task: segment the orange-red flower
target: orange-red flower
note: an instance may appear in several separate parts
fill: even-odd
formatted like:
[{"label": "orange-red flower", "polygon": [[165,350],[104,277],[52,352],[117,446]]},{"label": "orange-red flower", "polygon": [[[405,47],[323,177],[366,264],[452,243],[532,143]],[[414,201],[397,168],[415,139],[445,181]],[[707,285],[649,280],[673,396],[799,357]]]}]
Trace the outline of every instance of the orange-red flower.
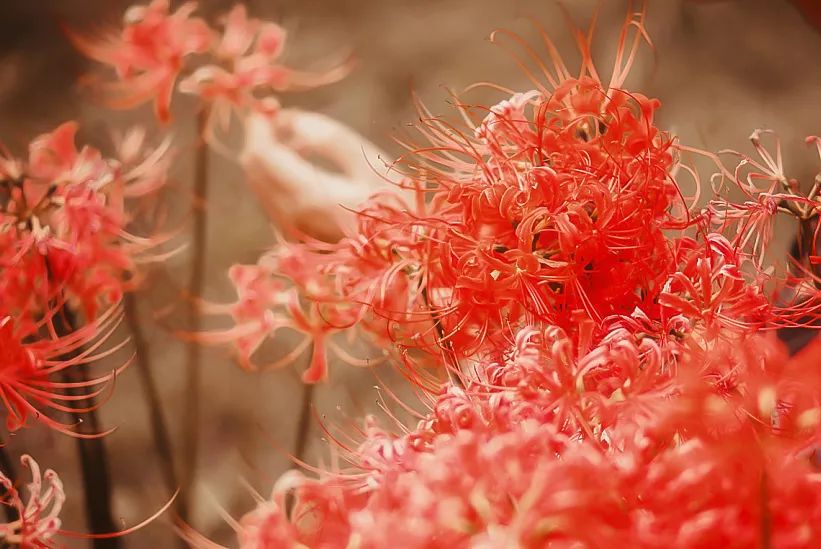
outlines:
[{"label": "orange-red flower", "polygon": [[246,107],[265,114],[272,114],[278,110],[279,103],[276,97],[269,95],[258,98],[256,92],[282,91],[290,87],[292,71],[278,62],[285,45],[286,31],[276,24],[248,18],[245,6],[238,3],[224,18],[224,31],[213,52],[215,63],[202,66],[194,70],[191,75],[180,83],[180,90],[185,93],[193,94],[212,105],[213,116],[224,124],[228,123],[232,107]]},{"label": "orange-red flower", "polygon": [[97,149],[87,146],[78,151],[75,145],[76,123],[70,122],[31,141],[28,162],[15,161],[15,173],[0,173],[0,187],[6,195],[0,209],[0,295],[4,301],[3,310],[15,316],[17,322],[25,323],[47,309],[51,300],[68,301],[76,305],[91,319],[99,309],[117,303],[135,271],[135,262],[157,242],[153,239],[139,238],[128,233],[125,227],[130,220],[124,205],[125,199],[146,196],[164,184],[167,165],[167,143],[150,153],[140,151],[143,140],[138,133],[128,139],[124,160],[105,159]]},{"label": "orange-red flower", "polygon": [[222,30],[215,30],[204,20],[193,15],[197,8],[197,2],[186,2],[172,13],[169,0],[153,0],[149,5],[133,5],[125,14],[122,28],[111,32],[103,38],[90,38],[69,30],[69,36],[79,50],[89,57],[114,69],[118,80],[103,86],[112,108],[130,109],[153,100],[157,119],[166,124],[171,118],[171,101],[180,76],[179,90],[199,97],[210,110],[209,133],[211,121],[216,120],[227,126],[233,109],[247,109],[269,115],[278,109],[279,103],[274,93],[292,89],[306,89],[337,81],[348,73],[349,65],[344,64],[325,72],[317,73],[297,71],[282,64],[280,60],[285,44],[286,33],[279,25],[248,18],[245,6],[238,3],[222,20]]},{"label": "orange-red flower", "polygon": [[20,518],[7,523],[0,523],[0,540],[8,544],[37,549],[47,549],[56,547],[54,537],[59,532],[61,524],[60,513],[65,500],[63,485],[59,477],[53,470],[49,469],[42,473],[38,464],[27,454],[20,458],[24,466],[31,470],[32,481],[27,484],[28,499],[24,501],[20,494],[19,487],[10,479],[0,472],[0,483],[6,491],[2,503],[13,508]]},{"label": "orange-red flower", "polygon": [[[402,404],[419,421],[411,426],[392,416],[394,429],[366,417],[353,443],[326,430],[336,444],[334,465],[311,478],[290,476],[239,528],[241,545],[254,548],[265,541],[312,547],[546,547],[629,547],[812,546],[821,543],[818,447],[821,442],[821,347],[817,343],[791,359],[772,329],[797,323],[817,323],[820,293],[810,268],[783,277],[764,264],[777,214],[791,215],[805,225],[817,216],[817,184],[807,196],[786,175],[780,152],[770,153],[753,134],[758,160],[742,157],[738,170],[718,165],[710,203],[698,213],[683,195],[680,177],[699,175],[681,160],[692,151],[653,125],[659,102],[622,89],[644,32],[642,15],[631,15],[625,23],[612,81],[603,83],[591,62],[589,35],[576,32],[583,60],[580,75],[571,75],[548,41],[553,68],[536,61],[541,73],[532,91],[512,94],[491,107],[471,106],[456,98],[463,124],[432,117],[422,108],[421,143],[406,142],[404,194],[377,194],[357,209],[358,227],[337,243],[285,243],[264,257],[270,277],[260,291],[235,276],[244,314],[278,316],[324,343],[325,332],[358,327],[384,345],[393,344],[419,390],[422,413]],[[410,356],[411,345],[427,351],[427,362],[448,369],[449,377],[427,375]],[[293,283],[301,295],[282,304],[280,277]],[[742,189],[744,203],[731,198],[722,182]],[[786,307],[778,302],[779,291],[797,295]],[[289,490],[296,501],[291,509],[281,503]],[[253,331],[255,346],[266,334]]]},{"label": "orange-red flower", "polygon": [[57,316],[64,313],[60,310],[48,311],[42,321],[35,323],[18,323],[5,311],[0,311],[0,402],[6,413],[6,427],[10,432],[25,427],[28,419],[32,418],[55,430],[79,437],[100,436],[104,433],[82,435],[74,432],[74,424],[61,422],[59,414],[70,412],[82,414],[98,407],[99,403],[88,407],[93,398],[102,395],[116,375],[116,371],[99,377],[72,381],[56,380],[62,374],[83,369],[86,365],[105,357],[117,350],[118,345],[107,349],[101,348],[117,326],[119,318],[117,309],[112,308],[96,319],[64,334],[58,334],[58,328],[66,322]]},{"label": "orange-red flower", "polygon": [[167,122],[170,118],[170,105],[176,81],[184,65],[185,58],[190,55],[207,52],[213,39],[213,32],[203,20],[192,16],[197,6],[195,2],[187,2],[171,13],[169,0],[153,0],[148,6],[133,6],[125,13],[123,30],[111,33],[103,39],[91,39],[72,32],[70,36],[77,47],[90,58],[114,68],[120,81],[109,85],[113,95],[112,104],[119,108],[130,108],[149,101],[154,101],[156,115],[160,121]]}]

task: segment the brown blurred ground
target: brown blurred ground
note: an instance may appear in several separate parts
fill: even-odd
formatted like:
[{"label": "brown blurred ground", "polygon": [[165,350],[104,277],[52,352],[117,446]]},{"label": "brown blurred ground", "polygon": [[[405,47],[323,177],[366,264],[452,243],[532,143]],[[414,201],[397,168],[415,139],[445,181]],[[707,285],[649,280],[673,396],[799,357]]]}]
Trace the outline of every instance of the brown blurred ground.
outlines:
[{"label": "brown blurred ground", "polygon": [[[488,80],[522,91],[530,87],[509,56],[485,40],[491,30],[502,26],[533,37],[526,17],[533,16],[551,30],[570,59],[575,59],[559,11],[547,0],[259,0],[248,2],[253,14],[279,21],[291,31],[291,58],[295,64],[321,58],[329,52],[353,48],[359,61],[357,70],[341,84],[282,100],[286,105],[321,111],[347,123],[387,149],[397,152],[389,136],[414,118],[409,91],[414,90],[435,113],[447,113],[445,85],[458,90],[473,82]],[[789,3],[778,0],[750,0],[695,4],[678,0],[650,0],[650,31],[655,43],[655,62],[648,49],[628,87],[662,99],[661,125],[677,132],[685,143],[714,150],[734,147],[749,152],[747,138],[754,128],[773,128],[783,136],[789,174],[809,182],[821,164],[803,144],[804,135],[821,132],[821,35],[810,28]],[[207,535],[225,544],[232,541],[230,530],[218,514],[219,505],[238,517],[254,503],[239,479],[243,478],[265,495],[288,463],[283,453],[291,450],[302,391],[295,369],[263,374],[244,374],[231,361],[226,351],[206,350],[201,476],[195,524]],[[147,120],[149,113],[112,114],[90,105],[72,85],[86,68],[61,37],[60,24],[89,29],[116,21],[125,3],[121,0],[32,0],[4,3],[0,10],[0,139],[14,149],[62,121],[78,116],[84,124],[86,138],[103,144],[109,127]],[[166,498],[146,421],[146,412],[136,371],[119,378],[114,396],[102,412],[107,426],[119,426],[108,442],[116,486],[117,515],[130,525],[156,510]],[[241,172],[229,161],[215,156],[211,166],[213,199],[209,207],[209,250],[206,298],[224,302],[233,298],[224,272],[233,262],[251,262],[271,241],[267,224],[250,194],[243,192]],[[140,296],[154,365],[161,382],[174,437],[179,441],[182,394],[182,346],[151,318],[153,313],[179,297],[173,284],[186,281],[187,256],[184,252],[170,261],[164,274],[155,275]],[[74,441],[36,429],[11,439],[11,453],[31,452],[44,466],[56,468],[64,476],[70,500],[64,514],[66,528],[83,531]],[[374,409],[373,374],[341,367],[332,370],[330,383],[317,388],[316,398],[319,415],[358,417],[364,409]],[[605,1],[596,52],[607,66],[616,28],[623,14],[623,1]],[[190,169],[191,128],[184,123],[191,106],[181,102],[176,129],[181,150],[174,178],[187,185]],[[173,544],[168,524],[160,522],[126,539],[126,547],[167,547]],[[570,2],[582,25],[594,2]],[[225,11],[233,2],[212,0],[203,3],[210,11]],[[182,213],[188,206],[184,191],[172,195]],[[315,458],[324,452],[315,427],[312,451]]]}]

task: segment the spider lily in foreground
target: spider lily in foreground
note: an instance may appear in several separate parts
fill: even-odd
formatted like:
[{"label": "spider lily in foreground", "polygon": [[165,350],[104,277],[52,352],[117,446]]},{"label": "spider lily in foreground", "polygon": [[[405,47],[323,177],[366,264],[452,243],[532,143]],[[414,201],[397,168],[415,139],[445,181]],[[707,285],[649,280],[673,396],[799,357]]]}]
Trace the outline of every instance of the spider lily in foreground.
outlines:
[{"label": "spider lily in foreground", "polygon": [[[334,331],[357,326],[383,348],[428,350],[434,363],[446,356],[449,366],[506,345],[516,331],[527,326],[555,325],[589,346],[607,336],[603,327],[610,319],[639,314],[661,324],[682,323],[690,333],[767,328],[805,323],[820,303],[809,273],[792,277],[765,267],[760,261],[771,240],[774,215],[790,211],[770,205],[781,200],[815,213],[813,200],[766,189],[780,177],[771,167],[765,183],[754,190],[741,173],[716,164],[724,183],[705,210],[695,211],[701,177],[683,161],[690,154],[713,156],[684,146],[653,124],[660,102],[622,88],[644,38],[643,15],[629,18],[620,39],[616,63],[611,80],[603,81],[590,58],[590,36],[576,32],[583,66],[572,75],[549,40],[545,42],[554,66],[548,67],[530,49],[526,52],[537,69],[526,72],[536,89],[513,94],[492,106],[471,105],[460,97],[453,98],[462,122],[432,117],[421,104],[420,143],[402,139],[409,152],[390,166],[403,175],[374,193],[354,209],[354,222],[343,227],[344,237],[329,243],[308,238],[278,246],[263,258],[273,274],[288,279]],[[277,292],[256,296],[258,314],[284,314]],[[731,184],[756,197],[755,206],[737,205],[724,195]],[[789,288],[802,296],[785,305],[773,303],[772,287]],[[259,345],[265,323],[259,318],[255,344],[241,352],[245,360]],[[686,198],[682,188],[694,182],[695,195]],[[493,40],[501,41],[510,35],[498,31]]]},{"label": "spider lily in foreground", "polygon": [[[764,263],[778,214],[809,224],[818,214],[817,186],[806,195],[786,175],[779,150],[763,145],[760,131],[752,136],[759,160],[743,157],[728,168],[722,157],[691,149],[654,125],[660,102],[623,88],[645,34],[643,12],[631,13],[624,23],[612,77],[604,81],[591,61],[591,34],[574,31],[582,58],[580,72],[572,74],[545,36],[549,66],[530,48],[520,60],[535,89],[511,93],[491,107],[454,99],[461,122],[432,117],[421,105],[420,142],[403,140],[410,152],[395,163],[404,172],[395,192],[376,192],[355,209],[356,224],[331,244],[311,239],[280,244],[259,262],[261,278],[232,275],[241,298],[228,310],[238,327],[209,337],[221,341],[234,339],[247,357],[265,337],[264,317],[299,323],[308,308],[334,332],[356,328],[393,353],[420,396],[420,406],[396,402],[417,420],[415,425],[398,420],[386,403],[387,422],[367,417],[354,435],[323,425],[336,450],[329,468],[306,467],[313,475],[287,474],[255,510],[234,524],[242,547],[494,547],[693,547],[810,547],[821,542],[818,450],[821,439],[821,346],[817,341],[792,358],[774,335],[775,328],[817,324],[820,298],[812,253],[790,274]],[[713,193],[703,210],[696,207],[701,178],[685,161],[693,153],[716,160]],[[288,304],[284,278],[300,291],[299,310]],[[728,188],[742,190],[744,203],[729,197]],[[501,31],[493,40],[521,40]],[[692,182],[697,192],[686,198],[683,188]]]},{"label": "spider lily in foreground", "polygon": [[[772,546],[777,547],[814,546],[821,537],[815,520],[821,510],[816,449],[819,442],[818,375],[819,345],[790,360],[772,342],[758,336],[745,340],[743,352],[737,342],[711,349],[732,360],[739,383],[731,389],[693,374],[703,362],[696,354],[678,363],[691,370],[679,376],[662,375],[655,388],[634,388],[625,383],[609,397],[595,390],[596,378],[643,375],[641,355],[619,359],[617,349],[600,356],[583,377],[585,386],[592,382],[588,398],[571,386],[538,386],[534,381],[554,379],[563,366],[551,356],[552,334],[524,333],[506,361],[482,363],[477,371],[488,380],[473,382],[464,390],[452,387],[435,396],[415,427],[365,425],[359,446],[340,441],[340,457],[347,465],[321,473],[317,479],[284,476],[271,497],[236,525],[242,548],[258,548],[275,539],[283,546],[377,548],[392,541],[408,548],[459,547],[543,547],[547,545],[604,547],[623,542],[632,547]],[[288,514],[284,505],[285,495],[293,490],[298,503]],[[590,435],[578,428],[586,421]]]}]

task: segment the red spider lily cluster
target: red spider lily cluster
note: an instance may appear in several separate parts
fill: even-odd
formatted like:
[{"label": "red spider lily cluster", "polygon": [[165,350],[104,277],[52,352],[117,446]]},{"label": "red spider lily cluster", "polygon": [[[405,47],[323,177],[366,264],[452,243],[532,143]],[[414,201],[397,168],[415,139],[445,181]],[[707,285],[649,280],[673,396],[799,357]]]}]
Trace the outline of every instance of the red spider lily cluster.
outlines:
[{"label": "red spider lily cluster", "polygon": [[[146,197],[165,184],[168,143],[154,150],[144,150],[144,134],[138,131],[123,139],[119,159],[104,158],[99,150],[87,146],[78,151],[75,144],[76,123],[71,122],[31,141],[27,161],[4,156],[0,173],[2,204],[0,208],[0,367],[0,394],[7,413],[7,427],[13,431],[23,426],[30,415],[58,430],[71,432],[71,425],[52,419],[48,412],[84,411],[82,401],[101,392],[112,376],[59,382],[54,378],[96,360],[117,349],[103,349],[103,344],[118,322],[117,306],[123,294],[132,284],[138,261],[151,259],[149,252],[158,241],[132,235],[125,229],[130,220],[125,210],[125,199]],[[78,314],[86,320],[78,325]]]},{"label": "red spider lily cluster", "polygon": [[[2,149],[0,156],[0,401],[10,433],[36,422],[80,439],[104,437],[108,432],[97,426],[96,411],[123,365],[104,375],[90,374],[90,366],[117,353],[126,343],[108,344],[121,321],[121,298],[137,286],[140,262],[164,259],[156,250],[168,235],[136,236],[128,230],[143,206],[157,206],[155,192],[165,185],[170,162],[170,137],[155,149],[147,150],[145,131],[130,131],[119,140],[112,159],[90,146],[80,148],[74,143],[79,124],[70,122],[30,142],[28,158],[16,158]],[[338,80],[348,71],[347,63],[317,73],[292,69],[282,62],[287,35],[280,26],[248,17],[245,7],[239,4],[212,25],[196,15],[197,5],[190,1],[173,10],[171,0],[153,0],[149,4],[133,6],[125,14],[122,28],[99,37],[88,37],[67,28],[67,35],[83,53],[115,70],[116,80],[94,80],[111,107],[129,109],[153,101],[158,121],[168,124],[175,91],[195,96],[200,111],[198,165],[205,166],[195,185],[195,202],[206,193],[208,145],[217,146],[213,125],[228,126],[234,113],[272,116],[280,109],[276,93],[314,87]],[[101,540],[122,536],[141,527],[167,509],[170,504],[136,527],[120,530],[114,520],[104,444],[79,445],[88,525],[94,533],[86,535],[59,530],[58,514],[64,498],[60,482],[50,470],[42,479],[32,459],[23,458],[34,474],[30,501],[24,504],[18,492],[19,482],[6,458],[0,480],[6,489],[7,524],[0,526],[0,538],[5,543],[31,547],[57,547],[56,535]],[[169,446],[162,416],[149,365],[140,343],[139,319],[133,301],[124,306],[149,397],[157,446]],[[174,464],[167,464],[169,493],[189,495],[186,487],[174,486]],[[204,238],[194,237],[192,256],[204,258]],[[205,226],[203,212],[195,211],[195,226]]]},{"label": "red spider lily cluster", "polygon": [[8,544],[34,548],[47,548],[54,547],[54,538],[60,530],[61,522],[59,515],[65,500],[65,495],[62,483],[56,473],[50,469],[42,473],[38,464],[28,454],[21,457],[21,463],[31,470],[32,480],[26,487],[30,498],[24,502],[17,487],[11,479],[0,472],[0,483],[6,492],[3,502],[15,510],[19,518],[12,522],[0,524],[0,540]]},{"label": "red spider lily cluster", "polygon": [[[105,158],[100,151],[87,145],[78,150],[74,140],[78,125],[72,121],[30,142],[28,159],[16,158],[7,153],[0,157],[0,399],[9,433],[26,427],[29,419],[77,438],[94,438],[106,434],[76,430],[79,415],[93,412],[120,368],[101,376],[89,375],[89,365],[116,352],[122,345],[107,345],[120,320],[119,303],[124,292],[135,285],[138,262],[155,259],[150,252],[163,238],[137,237],[126,230],[131,220],[125,202],[149,197],[165,184],[169,145],[168,141],[155,149],[146,149],[144,131],[132,131],[120,141],[116,158]],[[59,478],[50,470],[43,475],[32,458],[23,455],[23,464],[32,470],[33,480],[28,486],[30,498],[25,504],[9,471],[0,473],[0,481],[7,492],[2,502],[19,517],[0,526],[0,537],[5,543],[29,547],[54,547],[60,523],[58,516],[65,498]]]},{"label": "red spider lily cluster", "polygon": [[[472,104],[454,95],[455,120],[434,116],[420,104],[419,137],[399,140],[408,152],[390,167],[399,174],[354,211],[354,226],[339,241],[283,241],[254,265],[235,265],[228,274],[239,294],[234,304],[202,306],[205,311],[232,317],[231,329],[193,336],[203,343],[232,344],[245,369],[280,367],[310,352],[306,384],[326,380],[332,358],[358,366],[397,362],[419,397],[418,407],[396,400],[401,412],[367,418],[353,437],[324,427],[334,444],[332,466],[283,475],[268,499],[234,525],[243,548],[611,547],[806,547],[821,543],[821,343],[817,340],[791,357],[775,330],[817,325],[821,296],[817,239],[821,176],[808,192],[786,173],[777,139],[759,130],[750,137],[756,157],[692,150],[655,125],[661,102],[624,88],[645,35],[643,12],[630,14],[621,30],[612,77],[603,79],[591,60],[592,33],[575,32],[582,66],[572,73],[547,36],[543,37],[549,64],[528,47],[519,59],[534,87],[519,93],[491,85],[505,96],[493,106]],[[58,415],[92,412],[116,373],[90,378],[85,367],[119,349],[105,344],[119,322],[119,300],[133,287],[137,266],[161,239],[130,235],[126,200],[150,196],[166,182],[169,143],[146,151],[144,132],[131,132],[121,142],[115,159],[74,143],[78,125],[70,122],[31,142],[28,159],[0,156],[0,400],[11,432],[34,420],[75,437],[96,437],[106,433],[79,433]],[[115,70],[118,80],[103,85],[115,107],[130,108],[153,101],[159,122],[169,122],[174,91],[196,96],[208,121],[200,128],[208,139],[214,122],[227,126],[234,114],[276,116],[279,92],[321,85],[340,78],[347,66],[316,74],[296,71],[281,62],[287,36],[279,25],[250,18],[240,4],[211,26],[189,1],[173,11],[169,0],[129,8],[122,28],[100,40],[69,33],[81,51]],[[33,475],[25,502],[14,479],[0,472],[6,504],[19,517],[0,525],[0,541],[23,546],[54,547],[64,495],[57,475],[23,456]],[[787,267],[767,264],[777,218],[788,218],[799,226],[799,251]],[[262,344],[287,329],[302,338],[272,364],[258,364]],[[360,336],[383,351],[375,358],[354,357],[337,335]],[[694,154],[715,161],[708,185],[687,162]],[[182,526],[194,544],[211,545]],[[493,40],[519,39],[500,31]],[[821,139],[807,139],[821,155]]]},{"label": "red spider lily cluster", "polygon": [[175,89],[196,96],[211,109],[211,118],[227,126],[233,109],[248,110],[270,115],[278,111],[279,103],[273,93],[293,89],[312,87],[337,80],[348,71],[344,65],[327,72],[314,74],[295,70],[281,63],[281,58],[286,40],[286,31],[276,24],[249,18],[245,6],[238,4],[221,19],[221,29],[214,29],[204,19],[193,16],[197,9],[197,2],[187,2],[172,12],[169,0],[154,0],[148,5],[134,6],[125,13],[123,27],[103,38],[88,38],[71,31],[70,36],[79,49],[91,58],[116,70],[117,80],[106,85],[112,107],[128,109],[153,100],[157,118],[163,123],[171,119],[170,107]]},{"label": "red spider lily cluster", "polygon": [[[240,294],[236,303],[217,310],[232,315],[237,327],[203,337],[211,342],[233,340],[245,366],[265,338],[286,327],[304,334],[305,340],[279,363],[291,361],[313,343],[313,359],[304,379],[311,383],[327,377],[328,349],[355,363],[330,337],[354,329],[389,347],[419,391],[424,409],[413,426],[392,417],[386,425],[368,417],[359,435],[350,439],[327,431],[337,445],[333,467],[282,477],[272,496],[237,525],[241,547],[609,547],[620,543],[632,547],[808,547],[820,542],[821,347],[817,342],[790,358],[774,329],[815,324],[820,303],[817,250],[818,184],[806,195],[785,173],[778,144],[765,146],[758,131],[751,137],[759,158],[743,157],[729,168],[723,157],[688,149],[653,124],[660,102],[622,88],[644,34],[642,14],[630,15],[623,28],[613,77],[605,83],[590,60],[590,37],[578,32],[582,69],[572,75],[546,38],[551,67],[534,57],[533,91],[513,94],[490,108],[455,101],[461,122],[435,118],[422,109],[422,143],[406,142],[410,152],[396,164],[406,177],[394,192],[375,193],[357,212],[357,229],[338,242],[283,243],[254,266],[235,266],[230,275]],[[798,220],[805,252],[786,270],[764,263],[778,215]],[[717,161],[706,207],[696,208],[701,178],[683,162],[689,154],[703,154]]]}]

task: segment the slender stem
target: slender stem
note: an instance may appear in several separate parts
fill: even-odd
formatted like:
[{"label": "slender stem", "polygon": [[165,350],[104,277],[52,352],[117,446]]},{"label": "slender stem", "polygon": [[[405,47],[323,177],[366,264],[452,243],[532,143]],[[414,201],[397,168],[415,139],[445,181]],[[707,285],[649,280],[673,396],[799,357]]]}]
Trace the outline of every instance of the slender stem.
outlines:
[{"label": "slender stem", "polygon": [[[818,174],[814,179],[813,185],[810,191],[807,196],[808,201],[814,201],[818,195],[819,189],[821,189],[821,174]],[[809,204],[808,207],[809,209]]]},{"label": "slender stem", "polygon": [[304,385],[303,395],[301,405],[300,415],[298,420],[294,446],[293,455],[296,459],[304,461],[311,425],[311,409],[315,387],[314,383]]},{"label": "slender stem", "polygon": [[[301,404],[300,415],[298,420],[292,456],[297,460],[304,461],[308,442],[311,424],[311,410],[316,384],[310,383],[305,383]],[[290,491],[286,496],[285,502],[286,514],[290,516],[296,502],[294,494]]]},{"label": "slender stem", "polygon": [[155,447],[158,453],[163,477],[169,494],[175,493],[179,485],[174,466],[173,450],[158,388],[152,369],[148,344],[139,319],[135,297],[132,293],[127,293],[124,297],[124,305],[125,319],[130,331],[136,357],[136,363],[143,387],[144,394],[146,399]]},{"label": "slender stem", "polygon": [[[0,472],[14,484],[16,485],[18,480],[17,473],[17,469],[14,461],[6,450],[7,443],[3,440],[0,440]],[[9,524],[19,519],[19,515],[17,509],[10,505],[4,505],[6,519]]]},{"label": "slender stem", "polygon": [[[91,533],[109,533],[117,531],[112,514],[112,488],[106,448],[102,437],[87,439],[77,438],[76,441],[81,467],[87,523]],[[77,431],[84,434],[94,434],[102,432],[102,425],[96,410],[94,396],[77,402],[77,407],[86,408],[87,412],[73,414],[77,424]],[[76,331],[78,324],[75,314],[68,306],[64,305],[59,314],[55,315],[54,324],[58,334],[66,335]],[[86,381],[90,378],[89,366],[83,362],[64,370],[63,376],[65,381],[72,383]],[[96,549],[114,549],[122,546],[119,537],[109,539],[94,539],[92,543]],[[82,394],[82,390],[77,390],[74,394]]]},{"label": "slender stem", "polygon": [[[187,328],[192,333],[199,333],[201,326],[199,308],[194,300],[202,295],[206,263],[206,231],[207,227],[206,204],[208,192],[209,149],[204,140],[205,127],[209,114],[207,107],[202,109],[197,118],[197,144],[195,152],[195,167],[193,193],[193,222],[191,242],[191,268],[188,286]],[[193,341],[187,344],[185,373],[186,378],[185,406],[183,424],[183,459],[181,491],[177,507],[177,513],[182,521],[187,522],[192,508],[191,490],[194,485],[196,475],[200,424],[201,348],[197,342]]]}]

